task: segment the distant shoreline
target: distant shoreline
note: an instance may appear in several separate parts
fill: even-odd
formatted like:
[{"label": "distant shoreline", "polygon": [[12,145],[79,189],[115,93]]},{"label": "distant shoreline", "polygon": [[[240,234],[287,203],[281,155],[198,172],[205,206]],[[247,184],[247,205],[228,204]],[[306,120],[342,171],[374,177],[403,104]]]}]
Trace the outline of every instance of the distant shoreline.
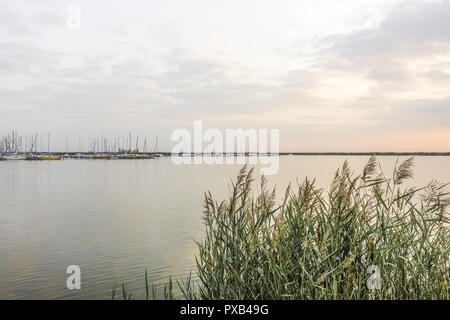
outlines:
[{"label": "distant shoreline", "polygon": [[[450,156],[450,152],[279,152],[278,155],[281,156],[373,156],[371,155],[380,156]],[[75,155],[80,154],[84,155],[103,154],[116,154],[113,152],[110,153],[106,152],[102,153],[82,152],[37,152],[37,154],[48,154],[64,156],[65,155]],[[166,157],[173,154],[170,152],[137,152],[132,154],[153,155],[158,155]],[[179,156],[211,156],[211,153],[201,153],[189,154],[187,153]],[[229,153],[227,154],[224,153],[220,154],[215,154],[212,156],[240,156],[244,154],[233,154]],[[245,156],[264,156],[264,154],[258,154],[254,153],[250,154],[246,153],[245,152]],[[277,155],[277,153],[272,154],[268,155],[271,156]]]},{"label": "distant shoreline", "polygon": [[278,154],[283,155],[315,155],[340,156],[344,155],[355,156],[370,156],[374,155],[379,156],[450,156],[450,152],[295,152],[287,153],[283,152]]}]

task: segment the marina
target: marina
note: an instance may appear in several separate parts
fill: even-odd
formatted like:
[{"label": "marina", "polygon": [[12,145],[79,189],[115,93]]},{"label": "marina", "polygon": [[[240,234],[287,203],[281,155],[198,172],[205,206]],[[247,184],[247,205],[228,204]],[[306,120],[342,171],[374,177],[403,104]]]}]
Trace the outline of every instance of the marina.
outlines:
[{"label": "marina", "polygon": [[[133,139],[131,134],[126,138],[107,139],[102,136],[101,138],[88,138],[89,146],[89,151],[81,151],[84,147],[81,142],[86,140],[79,138],[79,152],[69,152],[69,146],[68,139],[66,139],[66,152],[50,152],[50,134],[49,132],[46,139],[47,147],[47,151],[43,151],[44,140],[42,135],[38,134],[28,135],[19,135],[16,131],[11,131],[13,132],[0,138],[0,160],[28,160],[33,161],[37,160],[48,161],[71,159],[111,160],[126,159],[155,159],[164,155],[156,152],[158,143],[158,139],[156,136],[153,150],[149,150],[147,142],[145,138],[141,149],[139,143],[139,136]],[[132,140],[134,145],[132,149]]]}]

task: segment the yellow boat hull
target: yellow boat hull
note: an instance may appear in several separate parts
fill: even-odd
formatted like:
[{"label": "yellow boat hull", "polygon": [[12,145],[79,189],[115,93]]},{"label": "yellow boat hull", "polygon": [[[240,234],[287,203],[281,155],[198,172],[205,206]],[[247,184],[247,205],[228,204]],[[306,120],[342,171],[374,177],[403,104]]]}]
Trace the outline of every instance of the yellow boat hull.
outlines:
[{"label": "yellow boat hull", "polygon": [[60,160],[60,157],[58,156],[41,156],[40,159],[43,160]]}]

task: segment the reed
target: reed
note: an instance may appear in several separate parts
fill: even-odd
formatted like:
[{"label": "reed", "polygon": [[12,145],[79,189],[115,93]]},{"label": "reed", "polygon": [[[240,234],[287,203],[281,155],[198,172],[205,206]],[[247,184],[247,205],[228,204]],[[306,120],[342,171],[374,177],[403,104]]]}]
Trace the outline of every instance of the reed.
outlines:
[{"label": "reed", "polygon": [[[253,169],[243,168],[232,186],[232,193],[226,201],[216,202],[210,193],[206,193],[203,217],[206,231],[205,239],[198,243],[197,270],[198,280],[195,287],[190,278],[178,284],[185,298],[192,299],[417,299],[449,299],[450,266],[449,262],[450,240],[448,208],[449,204],[448,194],[444,191],[446,186],[433,182],[424,188],[411,189],[404,186],[404,182],[412,177],[412,157],[396,167],[391,177],[386,177],[375,157],[371,157],[361,174],[353,174],[347,162],[336,173],[328,189],[317,188],[313,180],[306,179],[295,187],[289,186],[280,202],[276,201],[275,190],[267,188],[267,180],[263,177],[258,188],[254,188]],[[165,291],[165,299],[174,297]],[[165,290],[172,291],[172,283]]]}]

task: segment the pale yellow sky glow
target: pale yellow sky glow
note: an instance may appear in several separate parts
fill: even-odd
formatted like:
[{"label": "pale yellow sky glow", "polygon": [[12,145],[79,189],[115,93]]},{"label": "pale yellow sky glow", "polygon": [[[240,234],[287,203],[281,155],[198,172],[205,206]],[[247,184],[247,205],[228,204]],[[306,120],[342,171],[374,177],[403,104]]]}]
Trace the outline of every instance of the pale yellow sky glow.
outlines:
[{"label": "pale yellow sky glow", "polygon": [[[161,150],[171,150],[170,132],[181,127],[192,129],[194,120],[203,120],[206,128],[280,128],[280,151],[450,151],[450,1],[428,0],[389,0],[239,1],[137,1],[43,1],[5,0],[0,3],[0,136],[15,129],[24,134],[52,132],[55,148],[64,149],[66,138],[75,144],[79,137],[98,136],[102,129],[105,136],[114,137],[131,134],[146,137],[159,136]],[[75,30],[67,27],[68,8],[72,4],[80,10],[80,26]]]}]

